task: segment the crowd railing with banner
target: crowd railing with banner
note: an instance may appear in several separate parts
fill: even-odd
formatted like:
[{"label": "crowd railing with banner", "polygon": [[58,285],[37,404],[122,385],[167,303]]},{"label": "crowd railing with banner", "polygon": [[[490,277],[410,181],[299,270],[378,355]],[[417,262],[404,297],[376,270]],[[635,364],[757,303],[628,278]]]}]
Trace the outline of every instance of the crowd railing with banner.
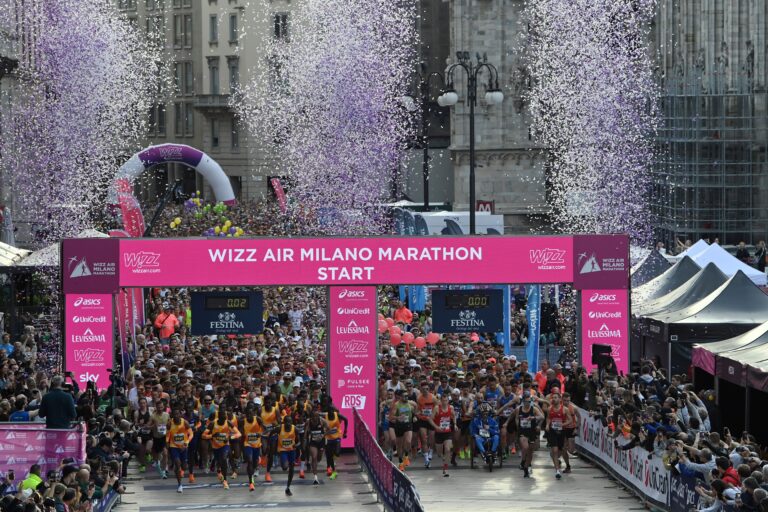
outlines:
[{"label": "crowd railing with banner", "polygon": [[699,497],[695,489],[697,483],[695,478],[680,475],[667,470],[661,458],[640,447],[623,450],[617,449],[613,441],[618,441],[620,445],[624,443],[623,438],[619,439],[614,438],[607,427],[600,421],[590,416],[588,412],[578,408],[581,419],[579,434],[576,441],[578,451],[619,481],[641,499],[645,504],[671,512],[688,512],[693,509],[698,509]]},{"label": "crowd railing with banner", "polygon": [[384,505],[386,509],[395,512],[424,512],[419,496],[411,480],[390,461],[383,451],[356,409],[353,409],[355,427],[354,432],[355,450],[361,465],[368,475],[371,484],[379,499]]},{"label": "crowd railing with banner", "polygon": [[63,459],[70,458],[74,459],[76,464],[85,463],[86,441],[86,432],[83,424],[71,429],[46,429],[45,424],[37,423],[0,423],[0,467],[5,471],[12,469],[19,475],[26,475],[33,464],[39,464],[42,470],[41,474],[45,475],[48,470],[58,469]]}]

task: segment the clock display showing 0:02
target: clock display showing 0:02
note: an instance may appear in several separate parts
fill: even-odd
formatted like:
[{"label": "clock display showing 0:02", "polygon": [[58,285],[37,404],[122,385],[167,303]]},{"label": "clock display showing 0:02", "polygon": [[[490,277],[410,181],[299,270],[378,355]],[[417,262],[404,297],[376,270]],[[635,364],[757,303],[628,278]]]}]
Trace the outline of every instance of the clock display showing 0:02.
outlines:
[{"label": "clock display showing 0:02", "polygon": [[210,310],[245,310],[249,309],[249,297],[245,296],[236,297],[228,296],[205,296],[205,309]]},{"label": "clock display showing 0:02", "polygon": [[445,307],[448,309],[481,309],[489,307],[491,303],[491,298],[489,294],[480,293],[478,294],[451,294],[449,293],[445,295]]}]

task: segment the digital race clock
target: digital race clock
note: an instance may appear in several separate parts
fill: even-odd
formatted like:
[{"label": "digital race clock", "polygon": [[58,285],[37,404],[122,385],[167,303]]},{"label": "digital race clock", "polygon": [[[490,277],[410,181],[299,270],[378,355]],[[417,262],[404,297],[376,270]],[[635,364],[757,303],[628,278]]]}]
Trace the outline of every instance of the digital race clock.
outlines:
[{"label": "digital race clock", "polygon": [[479,292],[476,291],[469,294],[465,293],[455,293],[447,292],[445,295],[445,307],[448,309],[477,309],[486,308],[491,305],[491,293]]},{"label": "digital race clock", "polygon": [[249,309],[250,297],[247,295],[238,296],[232,295],[214,295],[206,294],[205,299],[204,306],[206,310],[245,310]]}]

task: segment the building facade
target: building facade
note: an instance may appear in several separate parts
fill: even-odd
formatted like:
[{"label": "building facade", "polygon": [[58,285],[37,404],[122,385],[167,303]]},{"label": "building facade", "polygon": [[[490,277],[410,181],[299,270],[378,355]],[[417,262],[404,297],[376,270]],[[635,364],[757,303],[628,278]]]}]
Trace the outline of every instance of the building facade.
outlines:
[{"label": "building facade", "polygon": [[[230,105],[242,85],[249,82],[254,73],[269,73],[270,60],[266,50],[269,38],[289,38],[293,0],[272,0],[268,12],[257,11],[260,3],[239,0],[117,0],[119,9],[149,37],[158,40],[163,46],[172,62],[173,92],[159,99],[150,113],[150,131],[147,144],[182,143],[201,149],[218,162],[230,178],[236,195],[240,199],[257,199],[267,192],[271,166],[269,157],[241,125]],[[184,192],[206,191],[206,197],[213,196],[204,181],[192,170],[181,165],[157,166],[144,180],[140,188],[145,200],[155,197],[176,180],[182,180]]]},{"label": "building facade", "polygon": [[[483,99],[488,85],[488,75],[484,72],[479,76],[478,103],[475,112],[476,148],[476,200],[495,202],[495,213],[505,215],[505,230],[509,233],[528,232],[531,227],[538,227],[540,217],[546,213],[545,161],[547,153],[532,140],[530,129],[530,116],[522,97],[527,83],[520,42],[528,26],[522,22],[524,0],[451,0],[445,4],[450,14],[450,62],[456,62],[456,52],[468,52],[473,59],[485,56],[499,71],[500,86],[505,96],[504,102],[498,106],[487,105]],[[454,73],[459,102],[451,111],[451,143],[450,147],[454,178],[454,210],[469,210],[469,109],[466,92],[467,78],[458,68]]]},{"label": "building facade", "polygon": [[657,220],[657,238],[670,244],[679,239],[717,238],[721,244],[754,243],[766,237],[768,228],[768,164],[766,152],[768,137],[766,87],[768,80],[768,41],[765,36],[768,25],[768,3],[748,0],[674,0],[659,3],[652,35],[658,57],[658,81],[660,86],[662,123],[658,138],[658,156],[654,171],[653,211]]}]

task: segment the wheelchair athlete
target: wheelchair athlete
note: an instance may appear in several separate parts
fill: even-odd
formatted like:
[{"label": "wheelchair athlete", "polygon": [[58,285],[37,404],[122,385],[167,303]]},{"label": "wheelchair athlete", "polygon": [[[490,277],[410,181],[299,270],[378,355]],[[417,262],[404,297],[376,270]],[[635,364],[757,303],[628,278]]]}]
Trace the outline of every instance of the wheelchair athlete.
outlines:
[{"label": "wheelchair athlete", "polygon": [[482,457],[489,465],[493,464],[494,458],[498,452],[500,437],[500,430],[498,422],[492,415],[493,409],[489,403],[481,403],[473,419],[470,427],[470,431],[479,452]]}]

